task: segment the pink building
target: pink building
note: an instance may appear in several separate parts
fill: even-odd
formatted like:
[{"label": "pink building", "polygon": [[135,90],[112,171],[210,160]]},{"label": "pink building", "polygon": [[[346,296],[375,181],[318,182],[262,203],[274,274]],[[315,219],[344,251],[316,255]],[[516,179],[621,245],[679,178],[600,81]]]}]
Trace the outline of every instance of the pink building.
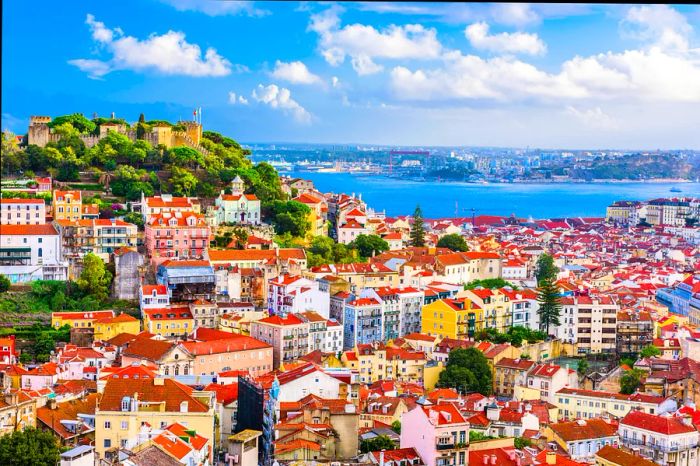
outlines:
[{"label": "pink building", "polygon": [[401,448],[415,448],[426,466],[463,466],[468,464],[469,454],[469,424],[455,406],[450,403],[444,403],[431,406],[418,406],[412,410],[403,414],[401,420],[402,425],[412,427],[401,430],[400,443]]},{"label": "pink building", "polygon": [[235,335],[228,338],[208,341],[185,341],[180,344],[194,357],[193,375],[212,375],[228,371],[245,371],[256,377],[272,371],[273,359],[273,351],[271,346],[253,338],[241,335]]},{"label": "pink building", "polygon": [[191,212],[167,212],[150,216],[145,228],[145,244],[154,267],[169,259],[200,259],[204,257],[209,245],[211,230],[202,214]]}]

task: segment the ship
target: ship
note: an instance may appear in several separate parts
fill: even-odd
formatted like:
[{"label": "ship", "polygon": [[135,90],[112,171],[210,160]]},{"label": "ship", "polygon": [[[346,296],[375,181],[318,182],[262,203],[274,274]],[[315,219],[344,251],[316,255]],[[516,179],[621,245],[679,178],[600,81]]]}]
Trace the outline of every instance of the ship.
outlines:
[{"label": "ship", "polygon": [[669,192],[678,193],[682,192],[682,190],[676,187],[672,187]]}]

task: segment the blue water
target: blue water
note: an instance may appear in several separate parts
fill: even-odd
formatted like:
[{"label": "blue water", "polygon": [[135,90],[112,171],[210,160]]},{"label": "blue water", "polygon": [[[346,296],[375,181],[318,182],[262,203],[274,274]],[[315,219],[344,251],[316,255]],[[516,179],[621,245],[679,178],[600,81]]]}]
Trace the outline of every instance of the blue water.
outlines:
[{"label": "blue water", "polygon": [[[411,181],[375,176],[354,175],[343,173],[294,172],[283,174],[312,180],[317,188],[323,192],[362,193],[362,198],[369,206],[379,211],[385,210],[388,216],[411,214],[419,203],[425,218],[471,216],[471,208],[476,209],[476,215],[494,215],[507,216],[513,213],[520,217],[546,218],[565,217],[604,217],[606,206],[617,200],[645,200],[661,197],[700,196],[700,183],[641,183],[637,182],[599,183],[487,184],[454,183],[450,182]],[[681,193],[669,192],[674,187],[681,189]]]}]

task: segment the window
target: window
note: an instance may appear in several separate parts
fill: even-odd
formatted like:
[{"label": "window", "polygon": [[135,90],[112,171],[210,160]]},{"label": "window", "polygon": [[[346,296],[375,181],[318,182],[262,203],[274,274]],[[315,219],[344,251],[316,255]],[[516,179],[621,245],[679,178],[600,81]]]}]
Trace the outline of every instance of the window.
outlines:
[{"label": "window", "polygon": [[110,429],[111,427],[111,422],[109,421],[105,421],[104,424],[104,428],[106,429]]},{"label": "window", "polygon": [[110,448],[111,446],[111,439],[104,439],[104,444],[103,442],[104,448]]},{"label": "window", "polygon": [[128,429],[128,421],[124,420],[122,421],[121,422],[121,429],[124,430]]}]

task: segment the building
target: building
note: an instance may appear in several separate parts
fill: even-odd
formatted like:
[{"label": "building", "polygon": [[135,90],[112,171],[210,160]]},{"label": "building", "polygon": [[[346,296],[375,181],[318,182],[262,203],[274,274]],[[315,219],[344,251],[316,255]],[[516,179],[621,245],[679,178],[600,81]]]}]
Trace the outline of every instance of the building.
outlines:
[{"label": "building", "polygon": [[194,319],[189,307],[181,305],[175,305],[165,308],[153,308],[142,310],[144,331],[167,338],[178,337],[184,337],[194,330],[195,326]]},{"label": "building", "polygon": [[17,352],[15,342],[15,335],[10,335],[6,337],[0,338],[0,363],[5,364],[16,364],[19,353]]},{"label": "building", "polygon": [[527,376],[529,372],[536,364],[533,360],[504,358],[494,365],[494,390],[497,395],[513,398],[515,386],[527,386]]},{"label": "building", "polygon": [[324,236],[328,234],[326,223],[327,219],[328,207],[324,199],[308,192],[305,192],[292,199],[303,204],[310,208],[310,212],[308,218],[312,226],[311,233],[314,236]]},{"label": "building", "polygon": [[595,418],[610,414],[616,418],[622,418],[635,408],[650,414],[658,414],[675,411],[677,404],[674,399],[660,396],[638,393],[628,395],[611,392],[589,390],[573,388],[564,388],[556,392],[553,403],[558,407],[560,420]]},{"label": "building", "polygon": [[238,174],[231,182],[231,194],[225,194],[223,190],[216,199],[213,208],[213,213],[214,225],[231,224],[250,224],[257,225],[261,223],[260,200],[253,194],[244,194],[245,184]]},{"label": "building", "polygon": [[57,328],[67,325],[73,328],[93,328],[96,320],[116,317],[114,311],[110,310],[100,311],[82,312],[78,311],[54,312],[51,315],[51,323],[52,327]]},{"label": "building", "polygon": [[255,377],[273,370],[273,348],[268,344],[247,336],[226,334],[227,338],[204,341],[185,341],[180,344],[193,356],[193,375],[214,375],[228,371],[240,371],[247,372]]},{"label": "building", "polygon": [[645,311],[624,310],[617,313],[617,352],[621,354],[639,353],[645,347],[649,345],[652,339],[654,325],[649,312]]},{"label": "building", "polygon": [[10,225],[10,224],[19,225],[28,225],[30,224],[37,225],[45,223],[46,211],[46,206],[43,199],[24,199],[4,198],[0,200],[0,223]]},{"label": "building", "polygon": [[605,446],[596,453],[595,458],[595,466],[657,466],[657,463],[643,458],[633,453],[611,446]]},{"label": "building", "polygon": [[139,287],[139,298],[140,308],[142,311],[146,309],[162,309],[170,306],[169,294],[165,285],[143,285]]},{"label": "building", "polygon": [[105,262],[109,262],[113,253],[120,248],[135,248],[137,244],[137,237],[138,229],[136,225],[113,218],[112,219],[56,220],[55,224],[61,236],[64,256],[72,263],[80,264],[84,256],[89,253],[97,255]]},{"label": "building", "polygon": [[169,259],[201,259],[205,257],[209,246],[211,231],[203,215],[192,212],[167,212],[151,215],[145,225],[144,240],[146,248],[154,267]]},{"label": "building", "polygon": [[620,306],[608,296],[579,296],[577,297],[565,297],[561,298],[563,320],[557,331],[557,335],[566,341],[571,341],[573,335],[578,354],[597,353],[612,353],[616,351],[617,345],[617,315]]},{"label": "building", "polygon": [[617,201],[606,208],[606,221],[613,223],[625,225],[636,225],[635,213],[640,207],[641,203],[637,201]]},{"label": "building", "polygon": [[147,223],[149,218],[154,215],[159,215],[165,213],[200,213],[201,209],[198,198],[182,197],[175,197],[169,194],[164,194],[152,197],[146,197],[142,194],[140,205],[142,214],[144,219],[144,223]]},{"label": "building", "polygon": [[194,358],[185,347],[169,341],[153,340],[146,337],[138,337],[128,343],[127,347],[122,350],[122,357],[121,359],[122,367],[135,366],[139,366],[145,363],[152,367],[155,367],[158,373],[164,376],[168,377],[194,374]]},{"label": "building", "polygon": [[122,333],[137,334],[141,331],[141,321],[128,314],[122,313],[113,317],[106,317],[93,321],[94,337],[97,340],[108,340]]},{"label": "building", "polygon": [[54,280],[65,281],[68,277],[68,268],[62,257],[60,236],[52,224],[26,225],[10,225],[0,224],[0,274],[4,275],[13,283],[24,283],[36,280]]},{"label": "building", "polygon": [[36,411],[37,400],[33,398],[23,390],[13,389],[6,389],[0,401],[0,437],[16,431],[31,427],[36,427],[37,422]]},{"label": "building", "polygon": [[656,298],[658,302],[668,307],[670,312],[684,316],[688,316],[690,307],[690,302],[697,293],[700,293],[700,277],[690,275],[681,282],[671,287],[657,289],[656,294]]},{"label": "building", "polygon": [[309,349],[309,323],[295,314],[289,314],[285,315],[275,315],[251,323],[250,328],[251,336],[256,339],[272,346],[273,350],[273,366],[276,370],[283,363],[291,362],[310,352]]},{"label": "building", "polygon": [[165,285],[169,295],[171,302],[183,302],[192,301],[198,299],[205,299],[209,300],[215,293],[215,278],[214,271],[208,260],[167,260],[157,266],[156,279],[157,284]]},{"label": "building", "polygon": [[560,390],[567,387],[578,388],[578,376],[576,372],[570,369],[561,367],[552,363],[546,364],[537,365],[530,370],[527,375],[527,388],[535,391],[539,391],[539,399],[553,403],[556,399],[556,393]]},{"label": "building", "polygon": [[602,448],[608,445],[617,447],[618,441],[617,426],[612,424],[609,420],[597,419],[581,420],[551,424],[545,429],[545,434],[548,440],[554,441],[570,455],[571,459],[578,461],[592,461],[596,453]]},{"label": "building", "polygon": [[632,410],[620,422],[619,430],[620,442],[627,448],[651,460],[660,465],[687,466],[697,466],[700,462],[699,432],[692,422],[692,416],[678,416],[651,414],[636,410]]},{"label": "building", "polygon": [[463,339],[472,339],[477,331],[483,329],[483,310],[477,304],[466,298],[460,299],[440,299],[424,306],[423,305],[421,316],[421,333],[442,338]]},{"label": "building", "polygon": [[418,406],[412,410],[402,415],[401,425],[411,427],[401,429],[400,448],[414,447],[426,466],[463,466],[468,464],[469,458],[469,425],[455,405],[448,403],[429,406]]},{"label": "building", "polygon": [[54,190],[53,192],[52,211],[54,220],[60,220],[77,221],[82,218],[82,196],[80,190],[70,191]]},{"label": "building", "polygon": [[144,257],[134,248],[120,248],[114,251],[115,275],[113,289],[113,295],[116,299],[131,300],[135,300],[139,299],[139,295],[137,291],[140,287],[142,268],[144,264]]},{"label": "building", "polygon": [[373,345],[367,344],[358,344],[355,350],[346,351],[341,355],[341,360],[345,367],[349,368],[358,373],[360,382],[365,383],[372,383],[383,380],[394,380],[422,384],[424,380],[424,370],[428,361],[424,353],[420,351],[412,351],[408,349],[386,346],[375,342]]},{"label": "building", "polygon": [[274,279],[270,279],[268,289],[268,310],[273,314],[296,313],[311,310],[316,312],[328,320],[329,315],[330,297],[328,284],[317,280],[312,280],[299,276],[295,276],[287,274],[282,274]]},{"label": "building", "polygon": [[[156,378],[152,379],[109,379],[99,397],[95,417],[95,447],[98,458],[112,458],[119,448],[132,448],[150,437],[152,430],[161,430],[175,423],[179,423],[207,439],[214,439],[214,393],[204,391],[198,392],[189,387],[171,379]],[[209,461],[213,460],[210,453]]]}]

